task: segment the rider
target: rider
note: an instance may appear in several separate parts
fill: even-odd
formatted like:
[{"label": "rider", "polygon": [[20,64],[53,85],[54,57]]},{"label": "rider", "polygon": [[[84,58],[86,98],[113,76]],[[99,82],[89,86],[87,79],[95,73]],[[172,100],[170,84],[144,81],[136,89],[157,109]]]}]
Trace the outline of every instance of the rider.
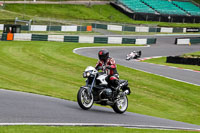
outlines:
[{"label": "rider", "polygon": [[113,58],[109,57],[109,51],[105,49],[103,49],[98,52],[99,61],[97,63],[95,68],[98,70],[102,70],[102,71],[107,73],[109,75],[106,78],[107,83],[108,81],[108,86],[115,91],[120,91],[118,90],[119,82],[119,75],[116,68],[117,67],[115,63],[115,60]]},{"label": "rider", "polygon": [[136,54],[136,51],[131,51],[130,55],[133,56],[137,55]]}]

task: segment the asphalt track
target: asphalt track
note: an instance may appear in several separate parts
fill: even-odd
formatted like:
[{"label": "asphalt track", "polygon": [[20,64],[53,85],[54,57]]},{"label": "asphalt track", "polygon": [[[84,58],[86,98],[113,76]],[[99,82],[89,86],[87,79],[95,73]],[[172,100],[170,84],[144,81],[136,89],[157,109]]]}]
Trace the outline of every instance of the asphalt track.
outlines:
[{"label": "asphalt track", "polygon": [[[111,57],[115,58],[117,64],[118,64],[132,68],[150,73],[151,73],[162,76],[172,79],[200,86],[200,72],[171,67],[158,65],[135,61],[134,60],[128,61],[125,60],[127,54],[134,50],[141,50],[142,54],[141,58],[146,58],[148,57],[161,56],[180,55],[184,53],[189,53],[197,51],[200,51],[200,45],[191,45],[193,46],[185,45],[175,45],[174,42],[174,38],[176,37],[170,36],[160,36],[160,35],[156,37],[158,38],[157,44],[153,45],[149,47],[103,47],[110,51]],[[89,57],[95,58],[99,58],[97,56],[98,51],[103,48],[101,47],[97,47],[99,48],[82,48],[74,50],[75,53]],[[135,38],[145,38],[142,36],[132,36]]]},{"label": "asphalt track", "polygon": [[[76,102],[59,99],[50,97],[27,93],[21,92],[12,91],[0,89],[0,125],[67,125],[100,126],[120,126],[138,128],[147,128],[170,129],[195,130],[200,130],[200,126],[176,121],[170,120],[149,116],[133,113],[127,112],[123,114],[118,114],[114,113],[112,109],[103,107],[93,106],[91,110],[86,111],[81,109]],[[176,54],[175,55],[187,52],[199,51],[200,45],[192,46],[178,46],[169,43],[170,39],[167,37],[159,37],[158,44],[147,47],[134,48],[135,50],[139,49],[143,51],[143,57],[154,56],[159,56],[161,53],[163,57],[167,55]],[[110,55],[116,58],[118,64],[124,63],[131,65],[127,67],[137,66],[141,69],[147,67],[147,66],[152,69],[154,65],[146,65],[146,63],[137,62],[133,61],[128,62],[124,60],[126,53],[130,51],[130,47],[128,48],[125,47],[121,48],[115,47],[113,48],[108,48],[112,54]],[[76,49],[75,52],[87,56],[96,58],[96,54],[99,48],[86,48],[84,49]],[[190,72],[196,78],[200,73],[196,73]],[[199,82],[195,80],[194,84],[199,84]],[[179,71],[179,69],[175,69],[174,71]],[[175,73],[173,72],[166,72],[169,73]],[[188,82],[192,82],[193,78],[192,81],[188,80]],[[156,69],[157,71],[160,69]]]},{"label": "asphalt track", "polygon": [[123,114],[118,114],[114,113],[112,109],[107,108],[103,107],[93,106],[90,110],[86,111],[81,109],[76,102],[68,101],[60,99],[28,93],[11,91],[7,90],[0,90],[0,125],[57,125],[55,126],[63,125],[72,126],[76,125],[93,126],[120,126],[138,128],[147,128],[170,129],[195,130],[200,130],[200,126],[165,119],[159,118],[127,112]]}]

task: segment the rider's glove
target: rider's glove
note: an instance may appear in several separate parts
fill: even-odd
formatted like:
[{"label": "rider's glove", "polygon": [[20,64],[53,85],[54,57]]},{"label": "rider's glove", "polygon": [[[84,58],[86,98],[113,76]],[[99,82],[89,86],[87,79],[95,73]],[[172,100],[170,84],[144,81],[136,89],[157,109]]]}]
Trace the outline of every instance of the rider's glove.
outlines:
[{"label": "rider's glove", "polygon": [[111,66],[106,66],[106,69],[111,69]]}]

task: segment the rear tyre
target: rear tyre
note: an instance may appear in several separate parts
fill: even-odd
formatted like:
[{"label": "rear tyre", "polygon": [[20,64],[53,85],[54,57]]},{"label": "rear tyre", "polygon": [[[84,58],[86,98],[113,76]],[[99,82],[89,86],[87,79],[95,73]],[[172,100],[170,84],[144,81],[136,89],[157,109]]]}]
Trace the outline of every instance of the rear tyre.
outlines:
[{"label": "rear tyre", "polygon": [[127,110],[128,106],[128,99],[126,95],[122,96],[121,96],[115,103],[112,107],[115,112],[121,114],[125,112]]},{"label": "rear tyre", "polygon": [[139,56],[137,57],[141,57],[142,52],[140,51],[138,52]]},{"label": "rear tyre", "polygon": [[87,110],[91,108],[93,104],[94,100],[93,98],[93,94],[91,93],[90,97],[88,94],[88,89],[81,87],[79,91],[78,90],[77,99],[79,105],[82,109]]}]

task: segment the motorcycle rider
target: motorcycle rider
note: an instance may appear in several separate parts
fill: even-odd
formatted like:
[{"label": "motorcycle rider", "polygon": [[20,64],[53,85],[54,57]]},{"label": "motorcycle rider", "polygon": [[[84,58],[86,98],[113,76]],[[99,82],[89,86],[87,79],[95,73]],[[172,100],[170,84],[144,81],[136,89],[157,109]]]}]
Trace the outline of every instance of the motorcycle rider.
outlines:
[{"label": "motorcycle rider", "polygon": [[130,55],[128,56],[130,56],[134,59],[135,59],[141,56],[141,51],[131,51],[131,53],[126,56]]},{"label": "motorcycle rider", "polygon": [[131,51],[130,56],[135,57],[135,55],[138,53],[135,51]]},{"label": "motorcycle rider", "polygon": [[106,78],[107,83],[108,81],[108,87],[110,87],[114,92],[118,92],[120,90],[118,89],[119,83],[119,75],[116,68],[117,67],[114,59],[110,57],[109,56],[109,51],[105,49],[103,49],[99,51],[98,54],[99,61],[97,63],[95,68],[98,70],[102,70],[102,71],[107,73],[109,75]]}]

